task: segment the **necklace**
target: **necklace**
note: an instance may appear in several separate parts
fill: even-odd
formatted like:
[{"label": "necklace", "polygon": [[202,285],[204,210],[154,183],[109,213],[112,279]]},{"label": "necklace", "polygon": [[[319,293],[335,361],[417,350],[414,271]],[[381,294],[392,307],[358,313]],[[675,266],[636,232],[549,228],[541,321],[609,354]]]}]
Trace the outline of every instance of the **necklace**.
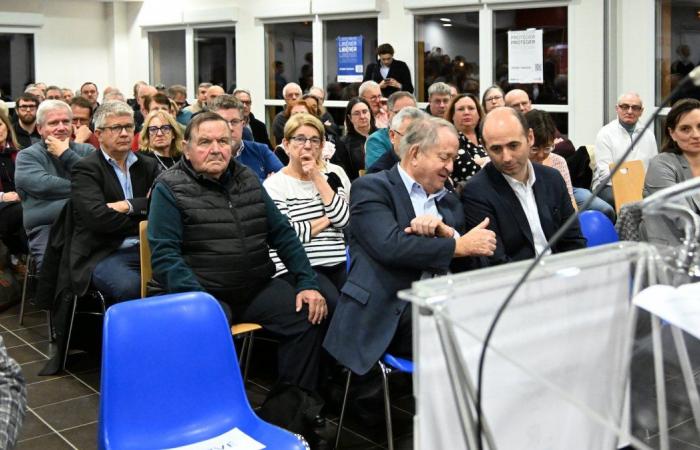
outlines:
[{"label": "necklace", "polygon": [[157,152],[154,151],[153,154],[162,167],[166,170],[170,169],[169,168],[160,157]]}]

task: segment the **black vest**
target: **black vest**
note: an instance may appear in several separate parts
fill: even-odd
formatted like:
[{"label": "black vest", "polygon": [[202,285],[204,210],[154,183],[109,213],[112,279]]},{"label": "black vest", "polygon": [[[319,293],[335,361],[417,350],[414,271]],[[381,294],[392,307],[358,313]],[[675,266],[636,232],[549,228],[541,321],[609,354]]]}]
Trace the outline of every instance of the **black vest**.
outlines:
[{"label": "black vest", "polygon": [[275,267],[270,258],[267,240],[268,227],[266,209],[263,198],[262,186],[254,173],[232,159],[226,173],[219,181],[195,172],[184,158],[170,169],[161,174],[159,181],[164,183],[174,195],[177,206],[181,213],[183,228],[182,255],[204,289],[218,299],[230,303],[249,302],[275,273]]}]

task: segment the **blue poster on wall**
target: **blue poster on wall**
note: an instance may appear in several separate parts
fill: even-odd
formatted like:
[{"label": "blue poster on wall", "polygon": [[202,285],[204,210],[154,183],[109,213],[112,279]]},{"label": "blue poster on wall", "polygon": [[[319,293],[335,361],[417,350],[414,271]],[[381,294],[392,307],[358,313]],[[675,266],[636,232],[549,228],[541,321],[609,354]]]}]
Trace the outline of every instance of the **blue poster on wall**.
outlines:
[{"label": "blue poster on wall", "polygon": [[340,36],[336,38],[337,62],[337,81],[347,83],[358,82],[362,82],[363,78],[363,36]]}]

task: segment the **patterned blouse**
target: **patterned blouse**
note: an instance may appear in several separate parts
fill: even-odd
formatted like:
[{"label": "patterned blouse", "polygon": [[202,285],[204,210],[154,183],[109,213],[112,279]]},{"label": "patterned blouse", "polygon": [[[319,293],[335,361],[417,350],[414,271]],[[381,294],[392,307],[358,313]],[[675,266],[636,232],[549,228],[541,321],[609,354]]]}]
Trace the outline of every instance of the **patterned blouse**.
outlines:
[{"label": "patterned blouse", "polygon": [[465,135],[460,132],[459,135],[459,145],[458,156],[454,166],[452,178],[455,183],[464,182],[466,181],[478,172],[482,168],[474,160],[475,157],[486,157],[487,154],[481,144],[473,144]]}]

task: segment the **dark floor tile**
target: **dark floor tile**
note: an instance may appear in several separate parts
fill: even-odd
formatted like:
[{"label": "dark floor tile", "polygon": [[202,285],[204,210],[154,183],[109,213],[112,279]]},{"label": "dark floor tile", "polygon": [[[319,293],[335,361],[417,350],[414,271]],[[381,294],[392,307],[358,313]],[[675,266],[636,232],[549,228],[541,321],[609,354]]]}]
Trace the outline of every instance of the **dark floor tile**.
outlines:
[{"label": "dark floor tile", "polygon": [[63,377],[32,384],[27,387],[28,395],[28,403],[31,408],[36,408],[42,406],[95,393],[90,389],[71,376]]},{"label": "dark floor tile", "polygon": [[32,411],[27,411],[25,415],[20,433],[19,440],[25,440],[52,433],[51,429],[48,427],[40,420],[37,417]]},{"label": "dark floor tile", "polygon": [[46,381],[66,375],[64,374],[55,375],[47,376],[40,376],[39,373],[42,370],[46,363],[46,360],[37,361],[23,364],[21,366],[22,373],[25,379],[26,384],[31,384]]},{"label": "dark floor tile", "polygon": [[50,434],[48,435],[20,442],[16,445],[15,450],[65,450],[63,449],[72,450],[72,448],[69,444],[56,434]]},{"label": "dark floor tile", "polygon": [[[382,447],[375,443],[370,441],[363,436],[352,431],[344,427],[343,433],[341,435],[339,449],[378,449]],[[325,429],[318,433],[330,444],[333,445],[335,441],[337,428],[337,422],[333,421],[327,421],[326,424]]]},{"label": "dark floor tile", "polygon": [[24,318],[24,325],[19,325],[19,316],[0,317],[0,326],[4,327],[8,330],[16,330],[22,328],[38,326],[47,323],[47,316],[45,312],[41,311],[36,311],[29,313],[25,313]]},{"label": "dark floor tile", "polygon": [[68,358],[67,365],[67,370],[74,374],[77,374],[85,372],[92,372],[101,368],[101,356],[99,352],[92,352],[78,351],[80,352],[71,353]]},{"label": "dark floor tile", "polygon": [[61,432],[62,435],[76,447],[81,450],[90,450],[97,449],[97,444],[98,424],[96,423],[86,425]]},{"label": "dark floor tile", "polygon": [[7,331],[2,331],[4,332],[0,332],[0,336],[2,336],[5,347],[8,348],[27,344],[11,332]]},{"label": "dark floor tile", "polygon": [[93,370],[93,371],[74,374],[74,376],[80,380],[88,385],[96,391],[100,392],[100,380],[101,378],[99,370]]},{"label": "dark floor tile", "polygon": [[[379,406],[376,410],[378,420],[373,423],[368,423],[361,418],[353,414],[352,409],[349,409],[344,420],[344,428],[360,434],[365,438],[373,442],[383,445],[387,443],[386,427],[383,407]],[[408,435],[413,433],[413,416],[395,408],[392,408],[392,426],[394,437]]]},{"label": "dark floor tile", "polygon": [[[6,317],[15,316],[19,314],[20,306],[19,302],[11,307],[1,312],[0,313],[0,317]],[[25,306],[25,313],[27,312],[27,308]]]},{"label": "dark floor tile", "polygon": [[86,424],[97,421],[99,408],[99,394],[93,394],[88,396],[74,399],[52,404],[45,406],[34,408],[35,413],[48,423],[55,429],[59,431],[80,426]]},{"label": "dark floor tile", "polygon": [[13,358],[17,363],[22,364],[35,361],[41,360],[45,360],[47,358],[29,345],[22,345],[14,347],[8,349],[9,356]]},{"label": "dark floor tile", "polygon": [[27,343],[31,343],[49,340],[49,332],[48,327],[45,323],[44,325],[40,325],[31,327],[27,327],[16,330],[12,332],[17,335]]}]

